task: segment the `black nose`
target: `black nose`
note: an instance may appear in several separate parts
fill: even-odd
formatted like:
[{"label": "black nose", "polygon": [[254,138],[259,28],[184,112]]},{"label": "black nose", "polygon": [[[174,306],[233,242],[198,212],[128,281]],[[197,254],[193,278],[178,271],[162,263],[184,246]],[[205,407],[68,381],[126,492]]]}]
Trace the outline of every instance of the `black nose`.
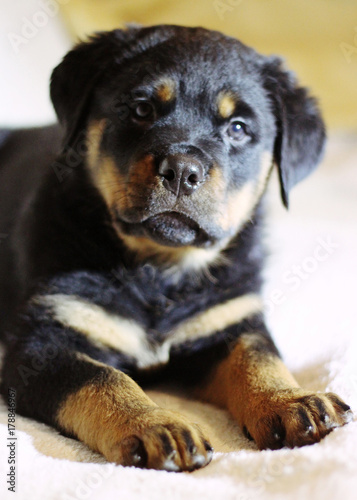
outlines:
[{"label": "black nose", "polygon": [[166,189],[172,192],[177,196],[184,195],[191,195],[202,183],[204,179],[204,168],[200,161],[190,156],[182,154],[168,155],[159,165],[159,174],[163,179],[163,184]]}]

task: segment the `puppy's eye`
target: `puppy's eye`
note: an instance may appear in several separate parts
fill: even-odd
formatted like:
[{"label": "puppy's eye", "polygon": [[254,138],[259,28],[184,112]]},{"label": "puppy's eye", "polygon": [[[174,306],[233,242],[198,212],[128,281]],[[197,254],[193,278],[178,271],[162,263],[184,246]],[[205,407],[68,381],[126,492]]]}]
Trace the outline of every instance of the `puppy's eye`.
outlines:
[{"label": "puppy's eye", "polygon": [[134,117],[141,120],[145,120],[149,119],[153,116],[154,112],[154,109],[152,105],[148,102],[142,101],[144,102],[139,102],[134,105],[133,109]]},{"label": "puppy's eye", "polygon": [[230,123],[227,129],[227,133],[229,137],[233,140],[238,142],[243,140],[248,136],[247,127],[245,123],[241,121],[237,120],[235,120]]}]

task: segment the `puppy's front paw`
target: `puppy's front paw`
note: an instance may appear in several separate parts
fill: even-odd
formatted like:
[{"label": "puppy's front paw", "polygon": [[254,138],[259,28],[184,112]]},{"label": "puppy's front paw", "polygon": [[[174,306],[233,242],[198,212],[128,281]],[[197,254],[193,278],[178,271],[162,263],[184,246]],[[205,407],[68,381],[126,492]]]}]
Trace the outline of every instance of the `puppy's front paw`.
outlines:
[{"label": "puppy's front paw", "polygon": [[130,434],[113,443],[104,454],[108,460],[122,465],[171,471],[192,471],[208,464],[212,460],[213,449],[198,426],[191,423],[178,413],[160,408],[153,408],[129,424]]},{"label": "puppy's front paw", "polygon": [[353,416],[352,410],[334,393],[319,394],[312,393],[298,389],[290,389],[285,391],[279,391],[272,395],[266,397],[250,414],[254,414],[252,420],[244,425],[245,434],[252,436],[260,449],[278,449],[284,446],[291,447],[309,445],[319,441],[335,428],[344,425],[352,420]]}]

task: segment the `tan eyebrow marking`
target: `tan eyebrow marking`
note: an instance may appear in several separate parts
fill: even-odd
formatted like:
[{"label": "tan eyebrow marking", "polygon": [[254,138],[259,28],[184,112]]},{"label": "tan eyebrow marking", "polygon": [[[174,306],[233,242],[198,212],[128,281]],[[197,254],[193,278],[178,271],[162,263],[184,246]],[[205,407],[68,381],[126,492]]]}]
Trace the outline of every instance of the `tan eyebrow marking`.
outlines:
[{"label": "tan eyebrow marking", "polygon": [[223,91],[218,94],[217,101],[218,111],[222,118],[229,118],[233,113],[235,109],[237,101],[237,96],[235,96],[232,92],[228,91]]},{"label": "tan eyebrow marking", "polygon": [[176,94],[176,86],[175,81],[169,78],[165,78],[161,80],[157,84],[156,88],[156,92],[159,99],[164,102],[168,102],[174,99]]},{"label": "tan eyebrow marking", "polygon": [[163,79],[159,80],[155,86],[156,88],[156,94],[159,99],[163,102],[167,102],[171,101],[175,98],[176,94],[176,85],[175,81],[170,78],[161,78]]}]

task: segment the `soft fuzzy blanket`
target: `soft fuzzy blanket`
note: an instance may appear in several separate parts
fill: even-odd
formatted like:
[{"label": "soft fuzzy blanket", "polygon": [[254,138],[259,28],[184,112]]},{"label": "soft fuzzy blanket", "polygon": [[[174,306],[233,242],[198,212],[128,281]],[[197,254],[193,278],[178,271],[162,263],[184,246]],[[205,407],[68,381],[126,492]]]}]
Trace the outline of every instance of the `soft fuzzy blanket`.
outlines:
[{"label": "soft fuzzy blanket", "polygon": [[[16,493],[8,491],[9,453],[7,406],[2,402],[0,406],[0,497],[31,500],[72,499],[184,499],[196,498],[237,500],[262,499],[312,499],[317,500],[356,499],[357,492],[357,421],[334,431],[320,443],[299,449],[261,452],[243,436],[238,427],[225,411],[194,401],[165,387],[157,387],[148,393],[160,405],[180,411],[205,428],[215,449],[213,461],[207,468],[191,473],[172,473],[123,467],[109,464],[99,455],[91,452],[85,445],[62,436],[48,426],[16,415]],[[357,137],[353,135],[334,136],[330,143],[322,167],[308,180],[296,189],[291,198],[291,210],[286,214],[279,204],[276,185],[271,186],[272,217],[266,234],[272,253],[266,276],[265,299],[268,321],[286,363],[303,386],[312,390],[337,392],[357,411],[356,275],[357,267]]]}]

